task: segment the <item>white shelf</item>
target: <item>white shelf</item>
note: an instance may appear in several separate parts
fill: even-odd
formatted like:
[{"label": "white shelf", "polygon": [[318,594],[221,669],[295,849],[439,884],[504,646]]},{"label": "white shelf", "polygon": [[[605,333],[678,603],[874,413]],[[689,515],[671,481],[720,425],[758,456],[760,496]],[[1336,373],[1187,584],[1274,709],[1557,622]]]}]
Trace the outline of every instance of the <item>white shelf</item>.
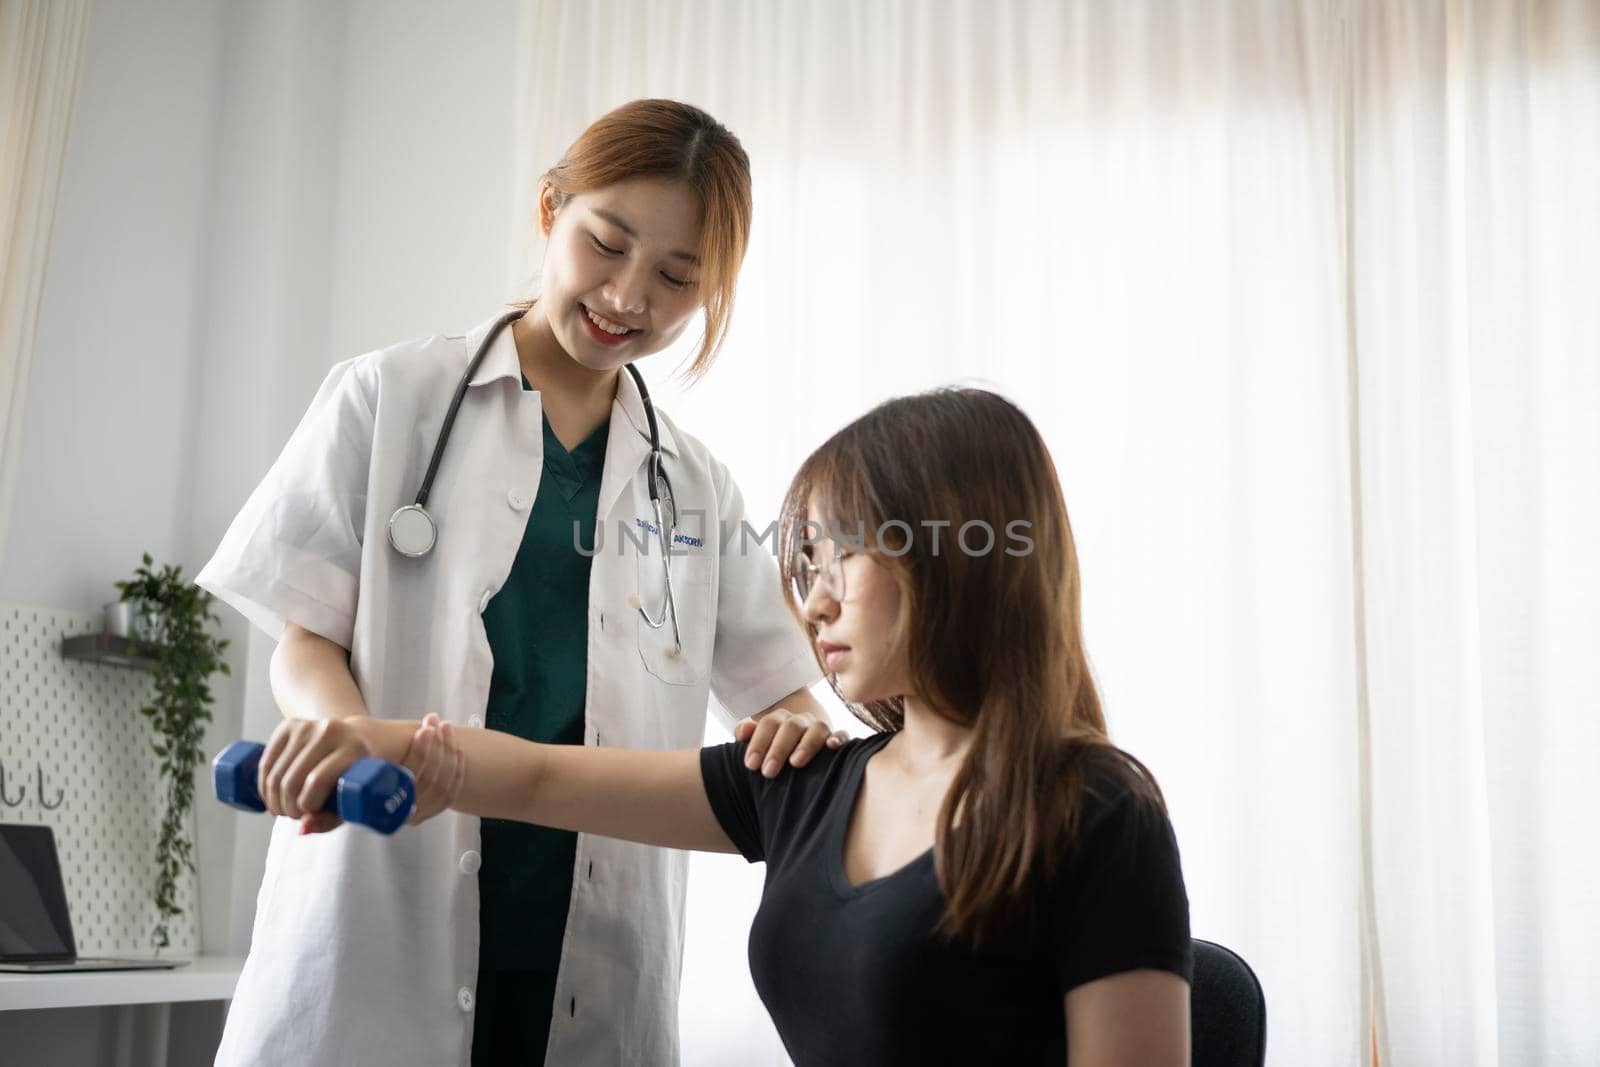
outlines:
[{"label": "white shelf", "polygon": [[42,974],[0,973],[0,1011],[231,999],[244,961],[244,957],[199,956],[185,966],[173,970],[46,973]]}]

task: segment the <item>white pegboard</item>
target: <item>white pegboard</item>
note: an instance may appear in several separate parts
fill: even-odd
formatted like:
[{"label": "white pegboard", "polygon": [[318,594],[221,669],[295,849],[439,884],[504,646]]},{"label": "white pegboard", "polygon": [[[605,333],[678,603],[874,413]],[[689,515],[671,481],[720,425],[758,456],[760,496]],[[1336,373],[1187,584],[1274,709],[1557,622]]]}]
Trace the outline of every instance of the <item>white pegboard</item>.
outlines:
[{"label": "white pegboard", "polygon": [[[102,615],[0,603],[0,761],[7,800],[0,800],[0,822],[53,826],[79,955],[142,955],[154,953],[156,853],[165,795],[148,720],[138,712],[151,695],[151,676],[144,670],[66,659],[61,654],[62,638],[100,631]],[[192,957],[197,927],[194,876],[186,871],[178,884],[177,903],[184,911],[169,922],[167,957]],[[194,840],[192,815],[188,835]]]}]

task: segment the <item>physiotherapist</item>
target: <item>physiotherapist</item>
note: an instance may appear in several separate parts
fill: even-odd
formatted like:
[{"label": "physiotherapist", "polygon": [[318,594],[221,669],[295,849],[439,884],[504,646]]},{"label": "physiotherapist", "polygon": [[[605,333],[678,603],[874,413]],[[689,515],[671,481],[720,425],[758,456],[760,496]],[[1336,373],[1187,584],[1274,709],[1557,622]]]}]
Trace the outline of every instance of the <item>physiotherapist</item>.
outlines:
[{"label": "physiotherapist", "polygon": [[[631,363],[669,346],[702,311],[706,330],[689,373],[704,373],[724,338],[752,218],[749,161],[734,135],[700,109],[670,100],[627,104],[591,125],[540,182],[537,217],[547,241],[539,297],[460,336],[434,336],[358,356],[333,367],[281,454],[235,519],[196,581],[280,641],[270,664],[273,695],[287,718],[440,717],[551,743],[676,750],[700,745],[711,694],[746,738],[769,776],[839,741],[808,688],[822,677],[810,646],[782,598],[774,559],[726,467],[654,405]],[[355,828],[303,836],[295,797],[280,797],[253,932],[216,1061],[223,1065],[670,1065],[678,1062],[677,1014],[688,859],[684,853],[450,812],[387,838]]]}]

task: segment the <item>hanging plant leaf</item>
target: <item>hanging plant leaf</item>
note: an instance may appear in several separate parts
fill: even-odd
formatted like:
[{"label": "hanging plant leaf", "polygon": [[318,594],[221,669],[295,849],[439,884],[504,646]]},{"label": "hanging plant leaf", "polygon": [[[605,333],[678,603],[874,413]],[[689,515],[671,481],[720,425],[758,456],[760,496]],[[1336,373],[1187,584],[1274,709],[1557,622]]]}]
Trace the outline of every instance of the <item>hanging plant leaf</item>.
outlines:
[{"label": "hanging plant leaf", "polygon": [[192,841],[188,837],[188,820],[193,801],[195,770],[202,760],[203,723],[213,721],[209,705],[214,702],[206,679],[213,673],[231,674],[221,657],[230,642],[211,636],[206,624],[221,621],[209,610],[215,598],[181,577],[181,567],[168,564],[154,570],[152,557],[146,552],[132,579],[114,583],[124,601],[132,601],[146,631],[140,642],[144,654],[155,660],[152,703],[139,709],[158,736],[151,746],[166,784],[166,800],[157,847],[157,878],[153,896],[160,916],[152,936],[158,950],[169,946],[169,922],[184,912],[176,904],[178,882],[184,871],[195,872]]}]

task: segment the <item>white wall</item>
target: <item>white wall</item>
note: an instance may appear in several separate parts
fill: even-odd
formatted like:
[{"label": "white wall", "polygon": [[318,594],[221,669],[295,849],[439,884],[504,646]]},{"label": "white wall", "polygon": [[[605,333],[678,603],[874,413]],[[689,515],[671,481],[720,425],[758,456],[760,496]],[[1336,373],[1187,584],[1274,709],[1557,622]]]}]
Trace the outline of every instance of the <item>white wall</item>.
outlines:
[{"label": "white wall", "polygon": [[0,564],[0,600],[89,610],[116,596],[109,582],[130,573],[144,549],[169,560],[187,551],[188,489],[183,479],[184,457],[190,448],[185,418],[208,264],[206,226],[218,126],[222,13],[204,0],[162,3],[98,4],[92,14],[56,215],[24,414],[24,428],[7,550]]},{"label": "white wall", "polygon": [[[465,329],[513,295],[506,285],[513,172],[511,140],[517,16],[515,0],[442,5],[413,0],[327,4],[309,0],[104,0],[94,8],[62,183],[30,381],[9,540],[0,567],[0,601],[89,610],[117,596],[111,582],[130,574],[144,551],[196,573],[292,428],[328,365],[404,337]],[[266,825],[202,801],[196,805],[202,951],[235,954],[246,949],[266,840]],[[208,752],[238,736],[260,736],[276,718],[264,677],[271,644],[221,608],[235,676],[215,679],[218,699]]]},{"label": "white wall", "polygon": [[[100,3],[92,14],[63,174],[24,413],[24,427],[6,552],[0,560],[0,600],[90,611],[117,596],[111,582],[132,572],[142,552],[191,567],[189,456],[194,450],[189,410],[209,257],[208,212],[217,146],[225,10],[203,0],[162,3]],[[143,1063],[150,1049],[116,1008],[0,1013],[0,1044],[17,1063],[115,1063],[120,1037],[131,1037]],[[232,841],[216,812],[202,811],[197,819],[203,942],[214,947],[227,922]],[[216,1032],[220,1017],[214,1009],[203,1017],[185,1008],[171,1018],[179,1049]],[[237,710],[223,706],[218,723],[237,722]]]}]

